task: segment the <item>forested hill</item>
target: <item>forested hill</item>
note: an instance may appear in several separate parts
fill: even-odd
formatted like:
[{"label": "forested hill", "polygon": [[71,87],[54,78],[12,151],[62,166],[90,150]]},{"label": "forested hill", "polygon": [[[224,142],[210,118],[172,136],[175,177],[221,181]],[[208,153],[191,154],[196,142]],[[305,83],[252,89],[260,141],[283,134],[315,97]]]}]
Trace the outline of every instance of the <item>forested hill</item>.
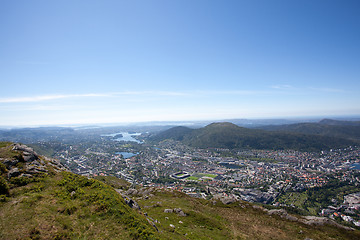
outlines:
[{"label": "forested hill", "polygon": [[227,148],[232,149],[237,148],[260,149],[290,149],[306,151],[316,151],[334,148],[339,148],[358,144],[358,141],[336,137],[307,134],[286,132],[274,131],[268,131],[260,129],[252,129],[241,127],[231,123],[223,122],[221,123],[213,123],[203,128],[196,129],[192,129],[184,127],[175,127],[158,134],[152,138],[152,140],[159,141],[170,139],[177,140],[194,147],[207,148]]},{"label": "forested hill", "polygon": [[311,134],[316,134],[326,136],[343,138],[355,140],[360,140],[360,121],[341,121],[329,119],[324,119],[316,123],[303,123],[280,125],[271,125],[259,127],[258,129],[273,131],[290,132],[294,133]]},{"label": "forested hill", "polygon": [[165,139],[172,139],[178,141],[182,141],[186,135],[191,133],[194,129],[188,128],[189,127],[177,126],[179,127],[174,127],[167,130],[161,132],[151,138],[151,140],[160,141],[164,140]]}]

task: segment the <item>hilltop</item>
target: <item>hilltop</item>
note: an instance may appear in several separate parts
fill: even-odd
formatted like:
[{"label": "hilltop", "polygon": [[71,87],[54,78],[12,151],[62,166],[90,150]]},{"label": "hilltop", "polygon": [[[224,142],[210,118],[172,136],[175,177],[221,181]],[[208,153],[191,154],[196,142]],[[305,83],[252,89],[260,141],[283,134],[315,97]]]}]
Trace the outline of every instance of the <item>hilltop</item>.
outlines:
[{"label": "hilltop", "polygon": [[77,175],[70,172],[55,159],[47,158],[39,155],[30,148],[24,145],[5,142],[0,142],[0,239],[159,239],[303,239],[307,238],[316,239],[360,239],[360,232],[340,225],[326,218],[306,217],[291,215],[280,209],[266,209],[260,206],[227,198],[223,196],[209,200],[192,198],[181,192],[170,190],[137,186],[132,185],[123,180],[113,177],[106,176],[93,178]]},{"label": "hilltop", "polygon": [[221,122],[219,123],[212,123],[203,128],[196,129],[192,129],[184,127],[178,127],[172,128],[156,135],[152,139],[156,141],[161,141],[167,139],[177,140],[194,147],[207,148],[225,148],[232,149],[236,148],[261,149],[289,149],[311,151],[345,147],[351,145],[357,144],[358,142],[354,140],[331,136],[324,136],[320,135],[278,131],[268,131],[261,129],[252,129],[241,127],[231,123],[225,122]]}]

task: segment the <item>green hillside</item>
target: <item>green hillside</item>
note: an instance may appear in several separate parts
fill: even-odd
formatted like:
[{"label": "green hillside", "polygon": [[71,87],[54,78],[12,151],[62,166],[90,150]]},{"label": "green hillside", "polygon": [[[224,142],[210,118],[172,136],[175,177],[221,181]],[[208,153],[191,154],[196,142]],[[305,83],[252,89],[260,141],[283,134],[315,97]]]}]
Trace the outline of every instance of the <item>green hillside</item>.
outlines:
[{"label": "green hillside", "polygon": [[77,175],[67,171],[55,160],[39,156],[26,146],[8,143],[0,143],[0,239],[10,240],[15,239],[307,239],[360,239],[360,232],[356,230],[347,230],[333,223],[325,224],[310,224],[298,216],[290,218],[284,215],[248,203],[239,201],[226,205],[219,200],[207,200],[192,198],[178,191],[167,190],[137,186],[132,186],[125,181],[114,177],[99,177],[95,179]]},{"label": "green hillside", "polygon": [[281,125],[277,125],[263,126],[258,128],[271,131],[278,131],[295,133],[310,134],[316,134],[324,136],[328,136],[332,137],[349,139],[356,140],[360,140],[360,122],[356,121],[339,121],[328,119],[324,119],[317,123],[304,123]]},{"label": "green hillside", "polygon": [[267,131],[259,129],[251,129],[240,127],[234,124],[224,122],[226,123],[214,123],[200,129],[178,128],[173,128],[163,132],[153,138],[155,140],[163,140],[168,139],[179,140],[193,147],[208,148],[227,148],[231,149],[236,148],[263,149],[290,149],[308,151],[314,151],[327,149],[344,147],[358,143],[352,140],[334,137],[285,132],[279,132]]},{"label": "green hillside", "polygon": [[178,141],[182,141],[186,135],[191,133],[194,129],[188,128],[189,127],[177,126],[179,127],[174,127],[165,131],[163,131],[158,134],[154,136],[153,136],[152,140],[159,141],[160,139],[160,141],[164,139],[172,139]]},{"label": "green hillside", "polygon": [[[112,187],[97,180],[84,177],[65,171],[52,162],[41,157],[30,162],[25,162],[21,151],[12,151],[13,144],[0,148],[1,164],[1,174],[0,233],[0,239],[130,239],[134,238],[151,239],[157,239],[156,231],[148,222],[144,216],[130,208],[119,194]],[[19,169],[17,176],[10,176],[14,169]],[[9,170],[9,161],[17,162]],[[35,166],[39,171],[28,171]]]}]

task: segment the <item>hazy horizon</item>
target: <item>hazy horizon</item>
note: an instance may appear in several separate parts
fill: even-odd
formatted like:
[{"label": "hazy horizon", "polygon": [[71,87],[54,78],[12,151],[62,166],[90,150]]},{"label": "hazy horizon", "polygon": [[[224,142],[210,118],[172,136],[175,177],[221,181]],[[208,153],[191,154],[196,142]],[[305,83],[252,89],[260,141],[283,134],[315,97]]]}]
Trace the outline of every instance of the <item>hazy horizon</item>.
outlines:
[{"label": "hazy horizon", "polygon": [[131,122],[102,122],[76,123],[54,124],[41,124],[25,125],[27,124],[19,125],[0,125],[0,129],[13,129],[30,128],[53,127],[87,128],[88,127],[123,127],[130,126],[128,127],[137,126],[188,126],[196,126],[205,125],[216,122],[234,122],[239,125],[248,126],[255,125],[277,125],[299,123],[314,122],[318,122],[325,119],[329,119],[341,121],[360,121],[360,115],[352,115],[344,116],[338,115],[340,116],[309,116],[287,117],[259,118],[254,118],[212,119],[189,120],[163,121],[153,121]]},{"label": "hazy horizon", "polygon": [[304,118],[360,116],[360,17],[358,13],[360,2],[354,0],[310,1],[261,0],[251,1],[167,1],[163,0],[143,1],[27,1],[2,1],[0,11],[0,28],[2,35],[0,42],[0,126],[48,126],[52,125],[128,123],[167,121],[199,121],[229,119],[245,119]]}]

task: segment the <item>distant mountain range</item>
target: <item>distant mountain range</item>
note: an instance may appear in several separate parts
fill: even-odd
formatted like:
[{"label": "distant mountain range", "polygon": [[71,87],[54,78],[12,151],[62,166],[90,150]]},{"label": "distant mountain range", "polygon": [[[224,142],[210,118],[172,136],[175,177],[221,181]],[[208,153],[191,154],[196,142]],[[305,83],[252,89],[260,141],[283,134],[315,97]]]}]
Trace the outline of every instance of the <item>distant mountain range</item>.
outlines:
[{"label": "distant mountain range", "polygon": [[[324,120],[319,123],[309,123],[273,126],[267,126],[262,129],[253,129],[240,127],[232,123],[225,122],[217,123],[213,123],[205,127],[197,129],[192,129],[185,127],[175,127],[162,132],[152,137],[151,140],[156,141],[162,141],[168,139],[172,139],[194,147],[207,148],[227,148],[232,149],[236,148],[247,149],[290,149],[308,151],[314,151],[346,147],[350,145],[355,145],[359,144],[357,134],[353,131],[360,128],[356,122],[348,123],[342,123],[342,121],[328,120]],[[304,126],[302,131],[289,130],[282,129],[297,129],[291,126]],[[316,131],[316,125],[328,130],[325,135],[325,131],[320,131],[320,133]]]}]

